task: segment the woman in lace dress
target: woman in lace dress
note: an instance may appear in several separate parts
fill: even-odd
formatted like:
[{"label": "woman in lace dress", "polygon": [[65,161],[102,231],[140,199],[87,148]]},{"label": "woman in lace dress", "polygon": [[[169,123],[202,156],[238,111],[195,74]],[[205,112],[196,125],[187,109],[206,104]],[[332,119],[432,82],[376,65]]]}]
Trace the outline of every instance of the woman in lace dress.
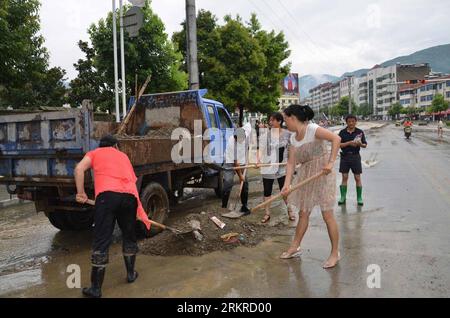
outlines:
[{"label": "woman in lace dress", "polygon": [[[279,257],[284,258],[298,257],[301,253],[300,246],[304,235],[308,227],[310,213],[315,206],[319,206],[326,224],[331,243],[331,252],[329,257],[322,267],[330,268],[335,266],[339,260],[338,243],[339,239],[338,226],[333,214],[336,191],[336,180],[333,168],[340,145],[340,137],[328,130],[310,122],[315,114],[309,106],[292,105],[284,110],[284,116],[288,129],[293,132],[291,136],[285,184],[282,193],[287,194],[291,184],[294,185],[306,179],[323,171],[325,175],[318,178],[290,194],[288,198],[288,202],[299,209],[300,215],[294,238],[288,250]],[[296,164],[300,164],[294,179],[293,175]],[[331,142],[331,153],[328,149],[326,141]]]}]

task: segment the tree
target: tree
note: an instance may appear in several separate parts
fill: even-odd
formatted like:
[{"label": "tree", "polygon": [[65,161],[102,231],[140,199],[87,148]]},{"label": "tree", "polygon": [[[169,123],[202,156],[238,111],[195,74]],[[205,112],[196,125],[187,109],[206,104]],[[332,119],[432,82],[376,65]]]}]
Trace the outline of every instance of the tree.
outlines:
[{"label": "tree", "polygon": [[[349,103],[349,98],[347,95],[346,97],[342,97],[337,104],[332,107],[329,114],[335,117],[340,117],[345,116],[350,113],[349,112],[349,107],[348,109]],[[352,105],[352,113],[358,113],[358,108],[355,102],[353,100],[351,101]]]},{"label": "tree", "polygon": [[[126,95],[135,95],[135,76],[139,77],[137,83],[142,85],[148,75],[152,76],[146,91],[154,93],[187,89],[187,74],[181,70],[182,55],[176,51],[173,45],[168,39],[163,22],[152,10],[150,6],[151,2],[147,0],[143,8],[144,22],[137,38],[130,38],[126,31],[124,35],[124,45],[126,60]],[[83,43],[80,47],[86,56],[84,60],[80,60],[74,65],[79,71],[78,77],[71,83],[77,88],[71,96],[76,103],[80,103],[84,95],[91,94],[89,98],[97,102],[97,106],[104,110],[114,110],[114,79],[112,19],[112,12],[110,12],[106,19],[100,19],[97,24],[92,24],[88,30],[89,36],[92,43],[92,48],[88,47]],[[94,75],[93,79],[89,81],[89,75]],[[119,67],[119,78],[121,78],[121,71]],[[120,28],[117,26],[118,38]],[[120,17],[116,11],[118,22]]]},{"label": "tree", "polygon": [[[252,14],[250,21],[244,24],[239,16],[233,19],[230,15],[224,17],[225,24],[221,26],[217,24],[217,18],[209,11],[200,10],[197,19],[198,43],[198,53],[200,80],[200,86],[208,89],[208,96],[219,100],[225,104],[229,110],[233,111],[238,108],[257,112],[268,113],[276,109],[276,104],[281,92],[280,83],[290,70],[290,64],[280,65],[290,54],[283,33],[268,32],[262,29],[256,15]],[[183,30],[175,33],[172,38],[181,50],[185,58],[185,23],[182,23]]]},{"label": "tree", "polygon": [[432,102],[431,108],[432,112],[437,113],[442,112],[440,111],[445,111],[450,107],[450,103],[447,101],[445,101],[445,99],[443,95],[441,94],[436,94],[433,99]]},{"label": "tree", "polygon": [[392,104],[388,111],[388,115],[393,117],[392,118],[392,119],[396,119],[399,114],[402,113],[403,109],[404,109],[402,105],[398,102]]},{"label": "tree", "polygon": [[43,105],[62,105],[66,91],[64,84],[65,71],[60,68],[49,68],[49,56],[44,44],[44,38],[39,33],[40,28],[39,13],[40,4],[38,0],[21,1],[5,0],[0,2],[0,106],[11,106],[15,108],[32,108]]},{"label": "tree", "polygon": [[358,115],[365,117],[369,116],[373,114],[373,109],[366,103],[362,103],[358,108]]}]

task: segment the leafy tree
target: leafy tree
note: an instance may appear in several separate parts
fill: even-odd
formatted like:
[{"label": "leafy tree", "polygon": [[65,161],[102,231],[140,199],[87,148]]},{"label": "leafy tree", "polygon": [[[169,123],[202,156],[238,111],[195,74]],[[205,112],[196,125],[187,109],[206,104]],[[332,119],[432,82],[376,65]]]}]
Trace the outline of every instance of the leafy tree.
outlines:
[{"label": "leafy tree", "polygon": [[402,109],[404,109],[402,105],[398,102],[392,104],[388,111],[388,115],[393,117],[391,118],[393,119],[397,118],[397,116],[405,110]]},{"label": "leafy tree", "polygon": [[364,116],[365,117],[369,116],[373,114],[373,109],[366,103],[362,103],[358,108],[358,115]]},{"label": "leafy tree", "polygon": [[[337,104],[332,107],[330,111],[330,115],[336,117],[340,117],[345,116],[349,114],[349,98],[347,95],[346,97],[342,97]],[[352,113],[356,114],[357,112],[358,114],[358,108],[355,102],[353,100],[351,101],[352,105]]]},{"label": "leafy tree", "polygon": [[449,102],[445,100],[444,96],[441,94],[436,94],[433,99],[431,107],[432,111],[437,113],[438,112],[445,111],[450,107],[450,103]]},{"label": "leafy tree", "polygon": [[[252,14],[250,21],[244,24],[239,16],[233,19],[230,15],[224,17],[225,24],[221,26],[217,24],[217,19],[210,11],[200,10],[197,19],[198,43],[198,53],[200,80],[200,86],[208,89],[208,95],[223,102],[232,112],[237,108],[267,113],[277,109],[276,104],[281,92],[280,82],[289,72],[290,64],[282,65],[283,61],[290,55],[283,33],[268,32],[262,29],[256,15]],[[177,43],[186,59],[185,46],[185,23],[182,23],[183,30],[174,34],[172,40]]]},{"label": "leafy tree", "polygon": [[44,38],[39,33],[40,27],[39,14],[40,2],[36,0],[21,1],[15,0],[1,0],[0,5],[0,106],[11,106],[15,108],[32,108],[43,105],[61,105],[64,101],[65,90],[64,81],[65,71],[60,68],[49,68],[49,56],[44,44]]},{"label": "leafy tree", "polygon": [[[177,51],[168,39],[163,22],[151,9],[151,1],[147,0],[143,8],[144,22],[138,36],[131,39],[125,31],[124,38],[124,44],[126,68],[126,92],[128,96],[135,94],[135,76],[138,76],[138,84],[142,84],[148,75],[152,76],[146,91],[154,93],[159,92],[182,90],[187,88],[187,74],[181,70],[182,55]],[[106,19],[100,19],[97,24],[92,24],[88,30],[92,45],[92,49],[82,44],[80,47],[87,57],[74,65],[79,71],[79,75],[72,83],[76,89],[71,98],[77,103],[81,102],[83,96],[89,92],[91,100],[97,101],[97,106],[104,110],[108,109],[112,111],[114,107],[114,72],[113,55],[112,12],[110,12]],[[89,80],[90,73],[94,75],[93,79]],[[118,39],[120,30],[118,25],[117,30]],[[119,20],[119,14],[117,10],[117,24]],[[119,66],[119,79],[121,70]]]}]

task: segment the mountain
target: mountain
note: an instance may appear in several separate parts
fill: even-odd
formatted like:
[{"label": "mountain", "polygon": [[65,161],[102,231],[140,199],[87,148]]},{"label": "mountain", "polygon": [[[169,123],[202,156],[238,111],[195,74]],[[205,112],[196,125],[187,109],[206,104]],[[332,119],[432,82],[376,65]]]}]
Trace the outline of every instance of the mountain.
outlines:
[{"label": "mountain", "polygon": [[[423,50],[421,50],[406,56],[401,56],[384,62],[379,65],[384,67],[393,65],[397,63],[404,64],[429,63],[431,68],[433,72],[450,73],[450,44],[431,47]],[[368,69],[361,69],[356,71],[344,73],[341,78],[345,76],[350,75],[360,76],[368,71]]]},{"label": "mountain", "polygon": [[299,82],[300,94],[301,98],[303,98],[309,96],[309,90],[314,87],[323,83],[330,82],[334,82],[340,79],[339,78],[339,77],[333,75],[325,74],[315,74],[311,75],[306,75],[299,78]]}]

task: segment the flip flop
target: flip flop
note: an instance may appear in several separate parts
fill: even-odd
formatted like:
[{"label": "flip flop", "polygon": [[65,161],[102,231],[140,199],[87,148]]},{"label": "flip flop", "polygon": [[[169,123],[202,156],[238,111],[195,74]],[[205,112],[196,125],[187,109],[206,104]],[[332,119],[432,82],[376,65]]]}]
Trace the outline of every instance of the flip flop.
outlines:
[{"label": "flip flop", "polygon": [[280,256],[281,259],[289,259],[293,258],[300,257],[302,253],[302,251],[299,246],[296,251],[290,254],[286,252],[283,252]]},{"label": "flip flop", "polygon": [[326,266],[326,263],[324,263],[323,268],[326,269],[330,269],[335,267],[339,262],[341,258],[340,253],[339,251],[338,254],[338,258],[335,264],[331,266]]}]

